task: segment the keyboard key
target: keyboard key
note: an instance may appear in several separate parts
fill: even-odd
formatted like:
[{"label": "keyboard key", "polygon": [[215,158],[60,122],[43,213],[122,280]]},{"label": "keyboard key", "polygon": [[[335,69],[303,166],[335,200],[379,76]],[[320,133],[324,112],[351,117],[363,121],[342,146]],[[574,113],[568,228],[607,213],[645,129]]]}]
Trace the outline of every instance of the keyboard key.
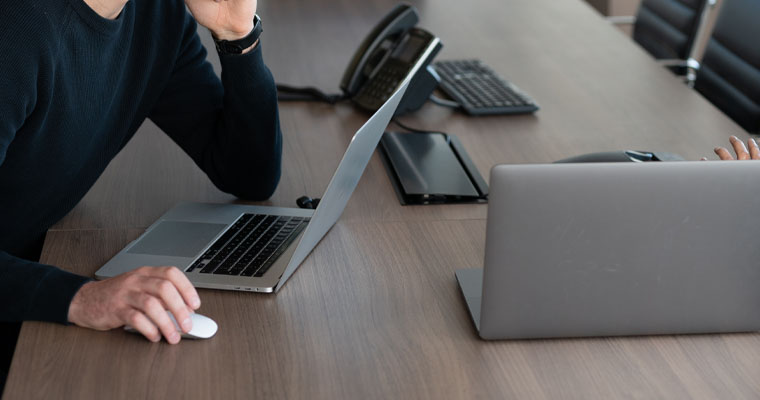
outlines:
[{"label": "keyboard key", "polygon": [[206,264],[206,266],[199,272],[204,273],[212,273],[216,270],[219,265],[220,261],[218,260],[213,260]]},{"label": "keyboard key", "polygon": [[298,217],[270,216],[255,214],[242,214],[230,227],[206,252],[187,269],[188,273],[199,268],[201,273],[210,273],[222,275],[262,276],[285,250],[305,226],[309,218]]},{"label": "keyboard key", "polygon": [[201,260],[199,260],[195,262],[185,271],[187,272],[191,272],[195,269],[201,266],[202,265]]}]

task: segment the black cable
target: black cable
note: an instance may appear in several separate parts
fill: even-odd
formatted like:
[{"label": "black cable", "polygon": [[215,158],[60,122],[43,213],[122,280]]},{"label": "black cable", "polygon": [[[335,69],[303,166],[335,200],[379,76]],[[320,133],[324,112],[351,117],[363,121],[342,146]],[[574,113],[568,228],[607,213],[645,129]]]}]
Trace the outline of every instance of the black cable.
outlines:
[{"label": "black cable", "polygon": [[435,104],[440,105],[438,106],[448,107],[456,109],[461,108],[461,105],[457,102],[450,100],[443,99],[433,94],[429,95],[429,100]]},{"label": "black cable", "polygon": [[277,83],[278,101],[318,101],[330,104],[334,104],[347,98],[347,96],[343,94],[327,94],[316,88],[312,87],[294,87]]},{"label": "black cable", "polygon": [[424,130],[411,127],[401,122],[395,117],[391,119],[391,121],[401,128],[407,131],[415,133],[424,133],[435,132],[439,132],[441,131],[436,131]]}]

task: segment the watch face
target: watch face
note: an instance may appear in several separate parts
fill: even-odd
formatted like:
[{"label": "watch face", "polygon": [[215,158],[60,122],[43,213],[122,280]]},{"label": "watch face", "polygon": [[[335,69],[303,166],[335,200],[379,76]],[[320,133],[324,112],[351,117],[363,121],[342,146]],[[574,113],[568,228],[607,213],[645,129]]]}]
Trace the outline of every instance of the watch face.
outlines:
[{"label": "watch face", "polygon": [[236,54],[243,53],[241,52],[245,49],[243,47],[237,44],[230,43],[228,46],[228,52]]}]

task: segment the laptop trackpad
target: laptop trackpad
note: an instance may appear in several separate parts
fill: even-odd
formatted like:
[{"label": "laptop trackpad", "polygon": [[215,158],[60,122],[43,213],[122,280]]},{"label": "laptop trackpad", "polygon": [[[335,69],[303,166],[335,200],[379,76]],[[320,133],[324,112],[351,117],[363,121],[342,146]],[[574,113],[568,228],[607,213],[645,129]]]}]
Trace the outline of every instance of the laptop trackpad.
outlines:
[{"label": "laptop trackpad", "polygon": [[182,257],[194,257],[220,232],[228,225],[224,224],[202,223],[173,221],[162,221],[146,235],[127,251],[127,253]]}]

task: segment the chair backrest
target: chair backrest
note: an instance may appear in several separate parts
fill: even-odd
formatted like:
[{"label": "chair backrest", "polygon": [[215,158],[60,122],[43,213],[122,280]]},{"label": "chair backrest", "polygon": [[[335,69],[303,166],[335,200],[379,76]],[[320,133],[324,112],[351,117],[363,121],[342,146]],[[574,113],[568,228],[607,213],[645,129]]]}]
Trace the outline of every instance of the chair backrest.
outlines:
[{"label": "chair backrest", "polygon": [[684,60],[689,57],[699,27],[700,17],[706,3],[706,0],[643,0],[639,8],[636,18],[633,35],[633,39],[658,59],[679,59]]},{"label": "chair backrest", "polygon": [[750,133],[760,133],[760,0],[724,0],[722,7],[695,81],[695,88],[714,104]]}]

